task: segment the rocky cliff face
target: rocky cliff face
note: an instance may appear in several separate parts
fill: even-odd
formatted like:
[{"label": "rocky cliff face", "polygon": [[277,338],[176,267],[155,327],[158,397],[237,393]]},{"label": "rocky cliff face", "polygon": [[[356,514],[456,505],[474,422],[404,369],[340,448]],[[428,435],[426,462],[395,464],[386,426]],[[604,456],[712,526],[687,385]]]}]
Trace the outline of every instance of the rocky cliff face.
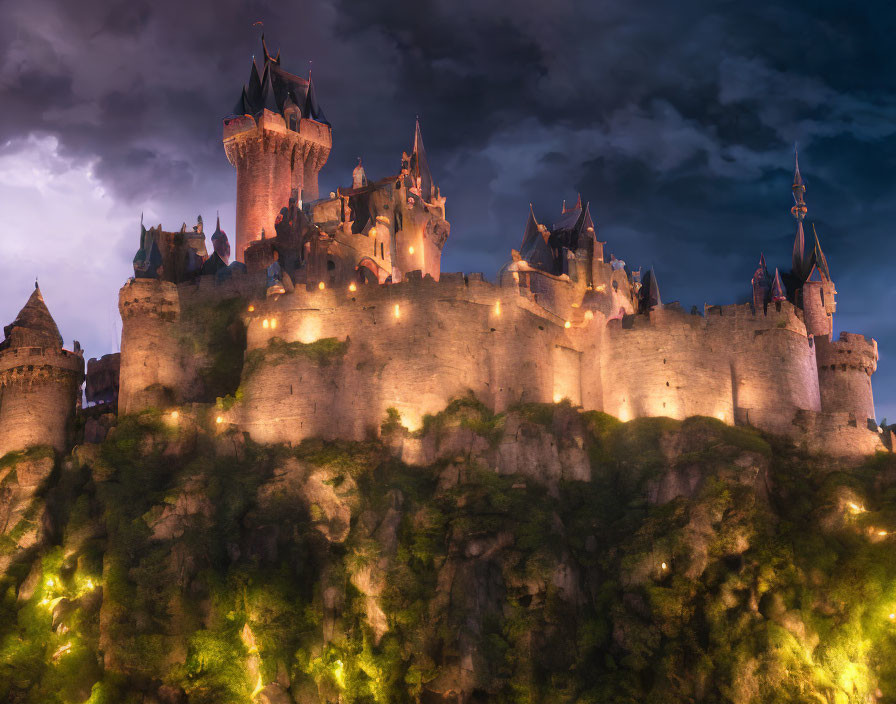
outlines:
[{"label": "rocky cliff face", "polygon": [[0,701],[313,704],[324,702],[891,702],[896,694],[896,577],[891,531],[896,531],[896,462],[888,455],[849,465],[803,454],[784,444],[710,419],[644,419],[622,424],[606,415],[532,404],[495,416],[472,399],[460,399],[411,435],[394,412],[384,423],[382,441],[343,444],[309,440],[295,448],[256,445],[214,421],[218,412],[202,405],[122,417],[101,443],[84,444],[64,458],[37,449],[0,460]]}]

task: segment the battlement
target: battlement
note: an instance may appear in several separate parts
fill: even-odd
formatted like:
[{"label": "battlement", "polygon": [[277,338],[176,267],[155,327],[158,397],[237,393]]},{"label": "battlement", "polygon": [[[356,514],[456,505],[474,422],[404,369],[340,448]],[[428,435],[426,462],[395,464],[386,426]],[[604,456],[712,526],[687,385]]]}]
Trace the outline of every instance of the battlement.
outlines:
[{"label": "battlement", "polygon": [[[119,296],[119,310],[123,320],[133,317],[154,317],[164,321],[174,322],[178,318],[180,311],[180,304],[177,285],[172,283],[156,279],[144,279],[132,278],[127,281],[120,291]],[[205,277],[210,279],[214,277]]]},{"label": "battlement", "polygon": [[80,353],[62,349],[34,347],[21,347],[0,351],[0,386],[5,386],[20,380],[34,381],[39,380],[55,380],[72,375],[83,374],[84,360]]},{"label": "battlement", "polygon": [[838,340],[828,342],[823,338],[817,340],[817,356],[819,368],[827,368],[833,371],[859,370],[870,376],[877,369],[878,353],[877,342],[862,335],[853,333],[841,332]]}]

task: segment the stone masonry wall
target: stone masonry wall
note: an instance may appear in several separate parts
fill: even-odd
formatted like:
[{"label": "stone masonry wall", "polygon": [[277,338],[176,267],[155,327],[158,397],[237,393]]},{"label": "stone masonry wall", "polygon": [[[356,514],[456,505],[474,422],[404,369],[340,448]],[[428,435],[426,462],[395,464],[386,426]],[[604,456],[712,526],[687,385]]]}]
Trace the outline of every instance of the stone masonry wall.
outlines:
[{"label": "stone masonry wall", "polygon": [[842,333],[837,341],[816,338],[818,371],[822,408],[825,412],[844,412],[854,414],[860,424],[867,424],[867,419],[874,419],[875,415],[871,377],[877,366],[877,343],[860,335],[848,333]]},{"label": "stone masonry wall", "polygon": [[84,361],[82,356],[65,350],[56,351],[39,348],[21,348],[0,352],[0,457],[11,451],[39,445],[53,446],[59,452],[66,450],[70,422],[75,410],[77,394],[83,379]]},{"label": "stone masonry wall", "polygon": [[[158,402],[160,389],[180,390],[180,400],[189,401],[197,362],[185,358],[177,343],[184,310],[229,295],[243,296],[247,355],[241,382],[243,397],[222,419],[248,431],[258,442],[295,442],[314,436],[360,439],[377,432],[390,407],[397,410],[407,428],[419,428],[425,414],[441,411],[447,402],[470,391],[497,412],[519,402],[553,402],[566,398],[588,410],[602,410],[626,420],[640,416],[714,416],[731,423],[749,423],[773,433],[815,436],[822,450],[829,434],[832,446],[841,447],[846,440],[830,431],[839,416],[816,418],[822,410],[815,343],[807,334],[799,311],[785,302],[754,313],[751,305],[708,307],[704,316],[687,314],[672,306],[608,322],[599,302],[584,312],[573,307],[570,322],[542,307],[546,291],[533,292],[522,284],[490,285],[478,275],[443,274],[439,283],[412,271],[404,282],[391,285],[359,285],[356,290],[298,286],[293,292],[265,299],[263,278],[237,275],[223,287],[206,281],[177,287],[159,282],[132,281],[121,290],[123,320],[121,406],[126,413]],[[548,299],[554,304],[572,284],[558,280]],[[839,381],[845,395],[864,398],[845,381]],[[589,296],[613,295],[589,290]]]}]

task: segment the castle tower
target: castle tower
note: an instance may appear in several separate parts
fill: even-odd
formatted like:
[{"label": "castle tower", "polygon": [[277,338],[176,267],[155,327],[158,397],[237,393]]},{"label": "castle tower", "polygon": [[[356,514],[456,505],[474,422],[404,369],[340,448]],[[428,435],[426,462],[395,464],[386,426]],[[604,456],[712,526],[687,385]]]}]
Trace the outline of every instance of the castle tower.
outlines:
[{"label": "castle tower", "polygon": [[232,112],[223,122],[223,143],[228,159],[237,170],[237,204],[234,258],[243,262],[243,252],[250,242],[261,238],[262,229],[272,230],[277,213],[287,203],[294,188],[303,200],[309,201],[318,199],[318,174],[328,157],[332,143],[331,128],[318,102],[310,72],[307,80],[282,70],[279,55],[271,57],[262,36],[264,63],[261,75],[253,58],[249,80]]},{"label": "castle tower", "polygon": [[821,249],[817,234],[813,224],[814,248],[811,256],[812,268],[807,279],[803,284],[801,298],[807,332],[818,338],[831,339],[833,334],[833,314],[837,308],[835,298],[836,290],[831,279],[826,259]]},{"label": "castle tower", "polygon": [[84,376],[84,359],[79,349],[73,352],[62,349],[62,338],[36,283],[35,289],[13,323],[4,328],[5,339],[0,345],[0,456],[12,451],[40,445],[54,447],[58,452],[66,449],[70,422],[75,411],[77,398]]},{"label": "castle tower", "polygon": [[816,354],[822,410],[826,412],[847,412],[855,417],[856,424],[860,427],[865,427],[869,419],[874,420],[875,416],[871,378],[877,367],[878,353],[876,341],[857,334],[842,332],[838,340],[832,341],[825,337],[816,338]]},{"label": "castle tower", "polygon": [[763,253],[760,257],[759,265],[752,278],[753,300],[753,306],[755,311],[759,312],[765,310],[765,306],[769,299],[771,286],[771,280]]}]

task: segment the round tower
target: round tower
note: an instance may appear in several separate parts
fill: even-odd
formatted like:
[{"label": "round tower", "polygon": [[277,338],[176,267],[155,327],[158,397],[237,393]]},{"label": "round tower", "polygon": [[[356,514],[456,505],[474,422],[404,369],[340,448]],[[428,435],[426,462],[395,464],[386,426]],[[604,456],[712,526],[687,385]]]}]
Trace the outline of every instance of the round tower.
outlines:
[{"label": "round tower", "polygon": [[180,341],[180,305],[176,284],[156,279],[131,279],[122,288],[119,295],[119,309],[122,321],[119,397],[119,410],[123,413],[133,413],[151,407],[162,408],[178,401],[184,378],[183,352]]},{"label": "round tower", "polygon": [[871,375],[876,371],[878,356],[877,344],[875,340],[866,338],[862,335],[842,332],[837,341],[831,341],[826,338],[816,338],[816,354],[822,410],[826,412],[847,412],[854,415],[859,426],[866,424],[868,419],[875,419],[875,414],[871,381]]},{"label": "round tower", "polygon": [[14,322],[4,328],[5,339],[0,345],[0,456],[12,451],[40,445],[50,446],[61,452],[67,448],[68,432],[84,374],[84,360],[81,352],[64,350],[58,329],[47,308],[39,288],[35,285],[34,291]]},{"label": "round tower", "polygon": [[264,64],[261,75],[253,59],[249,81],[232,113],[223,121],[223,143],[228,160],[237,170],[237,201],[234,258],[242,262],[246,245],[261,238],[262,229],[272,232],[277,212],[286,205],[293,191],[302,200],[308,201],[318,199],[318,174],[328,157],[332,143],[331,129],[317,101],[312,80],[299,77],[282,70],[279,57],[271,57],[263,40]]}]

